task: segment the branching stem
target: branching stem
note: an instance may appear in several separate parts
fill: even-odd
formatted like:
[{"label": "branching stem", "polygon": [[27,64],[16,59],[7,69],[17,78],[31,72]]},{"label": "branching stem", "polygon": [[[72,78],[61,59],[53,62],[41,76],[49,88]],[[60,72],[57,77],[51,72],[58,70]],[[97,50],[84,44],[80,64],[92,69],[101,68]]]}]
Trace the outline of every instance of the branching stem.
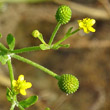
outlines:
[{"label": "branching stem", "polygon": [[31,65],[37,68],[38,68],[43,71],[57,79],[59,79],[60,76],[48,69],[30,60],[15,54],[11,56],[16,59]]},{"label": "branching stem", "polygon": [[17,50],[10,51],[10,53],[20,53],[32,51],[39,50],[40,50],[42,49],[38,46],[34,46],[32,47],[28,47],[20,49],[15,49]]}]

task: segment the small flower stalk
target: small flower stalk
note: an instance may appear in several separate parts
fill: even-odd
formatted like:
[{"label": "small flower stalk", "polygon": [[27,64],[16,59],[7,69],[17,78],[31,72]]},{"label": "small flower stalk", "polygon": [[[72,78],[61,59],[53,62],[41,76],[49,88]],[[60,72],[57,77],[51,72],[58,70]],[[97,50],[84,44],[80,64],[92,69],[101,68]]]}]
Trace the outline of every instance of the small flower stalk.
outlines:
[{"label": "small flower stalk", "polygon": [[79,20],[78,19],[79,29],[83,29],[85,33],[93,32],[97,31],[92,27],[94,25],[96,21],[94,20],[96,19],[85,18],[83,20]]},{"label": "small flower stalk", "polygon": [[46,43],[43,38],[43,36],[38,30],[34,30],[32,33],[32,36],[39,39],[43,44],[47,44]]},{"label": "small flower stalk", "polygon": [[31,86],[33,85],[29,82],[26,82],[26,80],[24,80],[24,75],[20,75],[18,78],[18,80],[13,80],[12,82],[14,89],[15,93],[17,94],[21,93],[19,94],[26,95],[26,89],[33,87]]}]

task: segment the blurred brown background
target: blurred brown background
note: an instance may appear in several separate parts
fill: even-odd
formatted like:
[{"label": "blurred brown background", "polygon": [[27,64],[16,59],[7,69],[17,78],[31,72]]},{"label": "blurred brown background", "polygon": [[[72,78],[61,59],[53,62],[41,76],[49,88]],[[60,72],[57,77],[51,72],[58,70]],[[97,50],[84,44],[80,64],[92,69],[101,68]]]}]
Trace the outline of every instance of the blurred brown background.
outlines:
[{"label": "blurred brown background", "polygon": [[[110,66],[110,4],[108,0],[52,0],[44,2],[37,3],[37,1],[34,3],[13,3],[9,0],[9,2],[0,5],[1,6],[0,19],[0,32],[3,36],[1,42],[7,46],[6,41],[6,37],[8,33],[12,33],[16,39],[16,49],[32,46],[39,45],[40,41],[32,37],[31,33],[34,29],[38,29],[43,35],[46,42],[48,42],[52,32],[56,24],[56,21],[54,16],[59,5],[64,4],[69,6],[72,10],[72,17],[71,21],[67,24],[62,26],[58,32],[56,37],[55,42],[63,37],[67,31],[69,27],[74,26],[74,29],[78,28],[77,20],[82,19],[88,17],[96,19],[96,23],[94,27],[95,27],[96,31],[95,33],[86,34],[82,31],[81,31],[74,35],[64,42],[64,44],[69,43],[71,45],[69,49],[63,48],[58,50],[38,51],[19,54],[46,67],[51,70],[60,75],[65,73],[69,73],[75,75],[79,79],[80,85],[78,91],[74,94],[68,96],[59,89],[57,85],[57,80],[50,76],[46,74],[40,70],[22,62],[12,59],[13,67],[16,79],[20,74],[24,74],[26,80],[32,82],[33,86],[28,92],[28,96],[34,94],[39,95],[39,101],[34,105],[26,110],[43,110],[47,107],[49,107],[53,110],[110,110]],[[0,64],[0,110],[9,110],[10,104],[6,99],[6,87],[10,85],[9,79],[9,75],[7,65],[4,66]],[[26,98],[19,95],[18,100]]]}]

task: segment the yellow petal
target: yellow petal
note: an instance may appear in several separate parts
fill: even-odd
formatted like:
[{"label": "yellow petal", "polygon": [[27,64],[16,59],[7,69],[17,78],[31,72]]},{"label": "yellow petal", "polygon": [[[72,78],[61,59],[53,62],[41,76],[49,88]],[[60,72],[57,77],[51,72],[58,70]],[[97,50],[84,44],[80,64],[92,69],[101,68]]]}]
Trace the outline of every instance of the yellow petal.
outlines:
[{"label": "yellow petal", "polygon": [[91,19],[92,24],[93,26],[96,22],[95,19]]},{"label": "yellow petal", "polygon": [[89,30],[85,27],[83,28],[85,33],[89,33]]},{"label": "yellow petal", "polygon": [[95,32],[95,29],[92,27],[87,28],[90,30],[88,31]]},{"label": "yellow petal", "polygon": [[29,82],[26,82],[25,88],[31,88],[32,86],[33,85]]},{"label": "yellow petal", "polygon": [[20,89],[20,93],[23,95],[26,95],[26,93],[25,89]]},{"label": "yellow petal", "polygon": [[12,83],[13,86],[16,86],[16,80],[13,80]]},{"label": "yellow petal", "polygon": [[82,22],[80,22],[79,25],[80,28],[83,28],[84,27],[84,23]]},{"label": "yellow petal", "polygon": [[18,81],[23,81],[24,79],[24,75],[20,75],[18,78]]}]

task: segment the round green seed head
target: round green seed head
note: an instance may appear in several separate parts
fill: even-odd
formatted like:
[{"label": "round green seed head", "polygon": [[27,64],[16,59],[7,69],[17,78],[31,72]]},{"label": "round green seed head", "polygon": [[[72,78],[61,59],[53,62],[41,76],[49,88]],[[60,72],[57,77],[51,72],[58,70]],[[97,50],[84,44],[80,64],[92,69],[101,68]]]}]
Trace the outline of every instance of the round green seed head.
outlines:
[{"label": "round green seed head", "polygon": [[70,21],[72,13],[71,9],[67,6],[65,5],[63,5],[59,7],[56,13],[56,19],[59,23],[64,24],[68,23]]},{"label": "round green seed head", "polygon": [[70,74],[65,74],[61,75],[61,76],[58,82],[59,88],[64,92],[68,94],[70,94],[76,92],[79,87],[79,83],[78,79],[74,76]]}]

